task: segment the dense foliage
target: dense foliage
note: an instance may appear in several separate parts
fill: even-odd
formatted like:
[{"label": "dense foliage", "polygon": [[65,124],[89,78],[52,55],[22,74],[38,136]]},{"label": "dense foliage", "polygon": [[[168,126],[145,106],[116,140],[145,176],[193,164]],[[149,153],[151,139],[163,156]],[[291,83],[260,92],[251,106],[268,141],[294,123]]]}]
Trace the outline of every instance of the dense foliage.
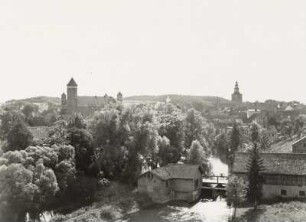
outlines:
[{"label": "dense foliage", "polygon": [[[24,221],[27,212],[33,219],[38,219],[42,212],[59,208],[69,202],[82,203],[92,202],[98,186],[107,186],[110,180],[117,180],[130,184],[135,184],[137,178],[143,171],[172,163],[182,162],[200,165],[205,174],[210,174],[210,166],[207,158],[211,153],[210,149],[209,138],[214,130],[211,129],[212,125],[195,109],[184,111],[174,105],[161,103],[157,105],[138,105],[129,107],[117,106],[106,107],[89,119],[84,119],[81,114],[71,115],[63,115],[56,119],[50,117],[50,127],[48,137],[41,140],[33,142],[28,127],[35,116],[39,116],[37,107],[28,105],[24,106],[21,112],[7,111],[1,118],[0,134],[5,143],[2,149],[3,153],[0,159],[0,177],[1,219],[12,221]],[[19,209],[13,212],[9,209]],[[54,117],[61,114],[55,113]]]},{"label": "dense foliage", "polygon": [[[68,189],[69,185],[73,182],[75,174],[74,159],[74,150],[72,146],[56,146],[50,147],[30,146],[24,150],[18,151],[10,151],[3,154],[0,159],[0,210],[1,208],[0,218],[7,221],[24,221],[27,212],[32,219],[37,219],[42,212],[49,209],[55,201],[55,195],[58,193],[63,193]],[[9,210],[14,208],[14,213]]]}]

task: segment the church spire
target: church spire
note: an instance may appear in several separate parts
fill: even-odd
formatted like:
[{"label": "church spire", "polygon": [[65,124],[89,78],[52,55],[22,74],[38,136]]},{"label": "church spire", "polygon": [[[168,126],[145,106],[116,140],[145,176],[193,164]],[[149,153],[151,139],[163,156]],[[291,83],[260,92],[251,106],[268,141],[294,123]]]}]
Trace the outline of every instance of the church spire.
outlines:
[{"label": "church spire", "polygon": [[234,90],[235,92],[239,92],[239,88],[237,80],[235,83],[235,87]]},{"label": "church spire", "polygon": [[239,86],[237,80],[235,83],[234,93],[232,95],[232,102],[236,103],[237,104],[238,104],[242,103],[242,95],[239,91]]}]

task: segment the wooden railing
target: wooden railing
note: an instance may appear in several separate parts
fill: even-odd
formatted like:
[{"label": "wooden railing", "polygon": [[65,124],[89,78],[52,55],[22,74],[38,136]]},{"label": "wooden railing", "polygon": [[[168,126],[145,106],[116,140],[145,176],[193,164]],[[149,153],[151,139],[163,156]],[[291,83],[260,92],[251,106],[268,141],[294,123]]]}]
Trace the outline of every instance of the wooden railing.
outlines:
[{"label": "wooden railing", "polygon": [[219,183],[223,184],[227,184],[228,178],[229,177],[221,175],[219,176],[204,176],[202,180],[204,182],[210,183],[214,183],[219,184]]}]

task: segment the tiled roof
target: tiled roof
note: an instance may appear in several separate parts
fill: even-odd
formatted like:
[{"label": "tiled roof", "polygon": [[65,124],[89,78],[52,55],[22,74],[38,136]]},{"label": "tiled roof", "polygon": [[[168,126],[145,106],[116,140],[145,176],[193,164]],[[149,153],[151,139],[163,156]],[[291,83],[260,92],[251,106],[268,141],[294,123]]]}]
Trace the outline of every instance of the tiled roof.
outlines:
[{"label": "tiled roof", "polygon": [[160,178],[164,180],[173,179],[192,179],[196,177],[199,171],[200,170],[198,165],[184,164],[169,164],[169,165],[155,169],[151,170],[150,172]]},{"label": "tiled roof", "polygon": [[73,78],[71,78],[71,79],[67,85],[68,86],[77,86],[77,84]]},{"label": "tiled roof", "polygon": [[[264,169],[265,167],[264,173],[271,174],[275,174],[298,175],[306,175],[306,154],[286,153],[261,153],[260,155],[261,159],[262,157]],[[235,153],[233,169],[233,173],[247,173],[247,166],[249,158],[248,153],[242,153],[238,152]]]}]

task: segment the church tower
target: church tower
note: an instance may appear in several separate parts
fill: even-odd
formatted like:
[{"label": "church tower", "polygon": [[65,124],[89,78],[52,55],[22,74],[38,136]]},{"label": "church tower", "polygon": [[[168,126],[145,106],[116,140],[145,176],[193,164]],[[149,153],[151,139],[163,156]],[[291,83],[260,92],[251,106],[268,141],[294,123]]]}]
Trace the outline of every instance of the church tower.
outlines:
[{"label": "church tower", "polygon": [[76,112],[77,110],[77,84],[73,78],[71,78],[71,79],[67,85],[67,103],[66,101],[67,107],[67,111],[70,112]]},{"label": "church tower", "polygon": [[232,102],[236,103],[237,104],[241,104],[242,102],[242,95],[239,90],[238,82],[236,81],[235,85],[234,92],[232,95]]}]

